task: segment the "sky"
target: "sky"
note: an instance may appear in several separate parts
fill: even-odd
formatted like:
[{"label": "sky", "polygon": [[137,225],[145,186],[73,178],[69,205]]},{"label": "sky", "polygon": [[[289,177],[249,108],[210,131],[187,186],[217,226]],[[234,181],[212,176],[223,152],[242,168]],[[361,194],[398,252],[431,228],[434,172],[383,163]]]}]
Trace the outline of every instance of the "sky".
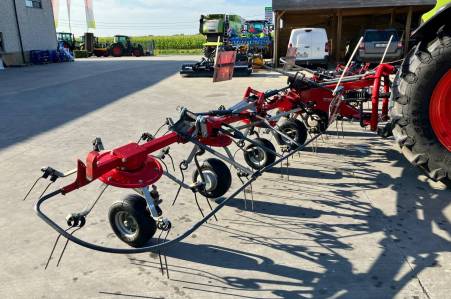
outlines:
[{"label": "sky", "polygon": [[[190,0],[184,1],[166,0],[93,0],[94,14],[97,28],[88,30],[94,32],[95,36],[112,36],[116,34],[121,34],[133,36],[152,35],[197,34],[199,29],[199,18],[201,14],[220,13],[238,14],[246,19],[264,19],[264,6],[271,6],[271,0]],[[86,22],[84,6],[84,0],[71,0],[71,23],[72,31],[75,35],[79,36],[86,32]],[[59,0],[59,19],[57,32],[69,32],[68,14],[66,0]]]}]

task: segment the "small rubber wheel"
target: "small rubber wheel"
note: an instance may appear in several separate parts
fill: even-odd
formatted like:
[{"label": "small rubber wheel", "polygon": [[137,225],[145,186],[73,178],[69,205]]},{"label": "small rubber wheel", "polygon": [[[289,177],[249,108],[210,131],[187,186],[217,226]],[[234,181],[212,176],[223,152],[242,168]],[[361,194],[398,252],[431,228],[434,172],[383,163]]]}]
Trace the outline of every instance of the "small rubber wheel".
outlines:
[{"label": "small rubber wheel", "polygon": [[[218,159],[214,158],[209,158],[203,162],[200,168],[205,180],[205,188],[200,189],[198,192],[207,198],[217,198],[223,196],[229,189],[231,185],[232,177],[229,169],[225,163]],[[202,181],[198,170],[196,169],[193,173],[193,182],[196,183]]]},{"label": "small rubber wheel", "polygon": [[[293,140],[300,145],[304,144],[307,138],[307,129],[305,125],[297,119],[291,118],[286,120],[278,126],[278,130],[282,132]],[[280,145],[291,145],[291,147],[297,147],[296,144],[291,144],[292,142],[288,139],[280,134],[276,134],[275,138]]]},{"label": "small rubber wheel", "polygon": [[[317,110],[312,114],[314,115],[310,116],[315,124],[315,126],[309,128],[313,129],[313,132],[316,133],[323,133],[327,131],[328,125],[329,120],[328,113],[321,111]],[[308,124],[309,126],[312,124]]]},{"label": "small rubber wheel", "polygon": [[[263,138],[257,138],[253,140],[254,143],[249,144],[245,149],[244,154],[244,158],[247,164],[252,168],[258,170],[263,168],[269,165],[274,162],[276,158],[274,145],[268,140]],[[269,148],[272,152],[265,150]]]},{"label": "small rubber wheel", "polygon": [[130,246],[138,248],[144,246],[152,237],[155,234],[157,227],[155,220],[150,215],[150,214],[146,208],[147,206],[145,199],[137,194],[127,195],[124,199],[114,203],[110,208],[108,216],[111,227],[117,237]]}]

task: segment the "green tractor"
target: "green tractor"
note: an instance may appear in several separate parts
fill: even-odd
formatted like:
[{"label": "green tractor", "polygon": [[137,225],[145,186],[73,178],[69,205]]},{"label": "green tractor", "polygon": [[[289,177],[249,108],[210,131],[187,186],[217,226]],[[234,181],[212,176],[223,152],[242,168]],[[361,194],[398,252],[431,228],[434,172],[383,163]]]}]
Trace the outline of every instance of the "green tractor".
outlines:
[{"label": "green tractor", "polygon": [[113,44],[110,45],[109,50],[112,56],[116,57],[127,56],[132,56],[139,57],[144,55],[144,50],[141,44],[132,44],[130,38],[130,37],[123,35],[115,35],[114,38]]},{"label": "green tractor", "polygon": [[206,36],[206,42],[204,45],[204,56],[208,59],[212,59],[214,60],[216,49],[218,45],[218,37],[220,42],[219,46],[225,45],[229,44],[230,38],[232,38],[239,35],[241,31],[244,24],[244,20],[240,16],[236,15],[214,14],[209,15],[201,15],[200,22],[200,27],[199,32]]},{"label": "green tractor", "polygon": [[59,44],[63,47],[70,50],[71,52],[77,49],[77,45],[74,34],[65,32],[57,32],[57,38],[58,44]]},{"label": "green tractor", "polygon": [[240,35],[245,23],[244,19],[237,15],[217,14],[212,14],[208,15],[201,15],[200,22],[199,32],[207,38],[203,48],[204,56],[201,61],[194,64],[183,64],[180,74],[184,76],[201,75],[211,76],[214,72],[214,65],[216,53],[216,50],[219,46],[222,50],[233,51],[237,51],[235,66],[235,73],[238,74],[250,75],[252,72],[252,60],[249,58],[247,50],[231,44],[231,39]]},{"label": "green tractor", "polygon": [[272,58],[273,52],[273,39],[271,34],[274,28],[272,24],[266,20],[247,20],[244,27],[243,33],[241,37],[248,46],[249,47],[249,51],[253,56],[254,64],[258,65],[262,65],[264,63],[263,59],[268,59]]}]

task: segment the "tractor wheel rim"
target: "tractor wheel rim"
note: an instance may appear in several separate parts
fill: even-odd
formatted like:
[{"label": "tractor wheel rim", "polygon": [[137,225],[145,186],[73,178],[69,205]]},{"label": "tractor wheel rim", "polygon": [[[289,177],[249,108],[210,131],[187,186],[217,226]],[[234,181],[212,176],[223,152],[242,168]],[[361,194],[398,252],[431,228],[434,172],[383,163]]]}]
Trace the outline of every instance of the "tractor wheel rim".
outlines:
[{"label": "tractor wheel rim", "polygon": [[451,152],[451,83],[451,70],[448,70],[445,74],[439,81],[434,90],[430,101],[429,110],[429,118],[434,132],[436,136],[440,142],[447,150]]},{"label": "tractor wheel rim", "polygon": [[138,224],[134,216],[129,213],[124,211],[119,211],[115,216],[115,222],[116,226],[122,235],[124,235],[130,238],[131,238],[137,233],[138,229]]}]

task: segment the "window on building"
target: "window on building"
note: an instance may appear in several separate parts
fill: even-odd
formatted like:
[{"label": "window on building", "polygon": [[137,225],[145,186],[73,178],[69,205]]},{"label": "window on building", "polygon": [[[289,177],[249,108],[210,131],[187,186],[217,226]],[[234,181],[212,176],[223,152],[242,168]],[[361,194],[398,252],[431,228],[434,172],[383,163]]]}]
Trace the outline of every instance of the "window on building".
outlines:
[{"label": "window on building", "polygon": [[42,0],[25,0],[25,5],[26,7],[37,8],[42,8]]}]

